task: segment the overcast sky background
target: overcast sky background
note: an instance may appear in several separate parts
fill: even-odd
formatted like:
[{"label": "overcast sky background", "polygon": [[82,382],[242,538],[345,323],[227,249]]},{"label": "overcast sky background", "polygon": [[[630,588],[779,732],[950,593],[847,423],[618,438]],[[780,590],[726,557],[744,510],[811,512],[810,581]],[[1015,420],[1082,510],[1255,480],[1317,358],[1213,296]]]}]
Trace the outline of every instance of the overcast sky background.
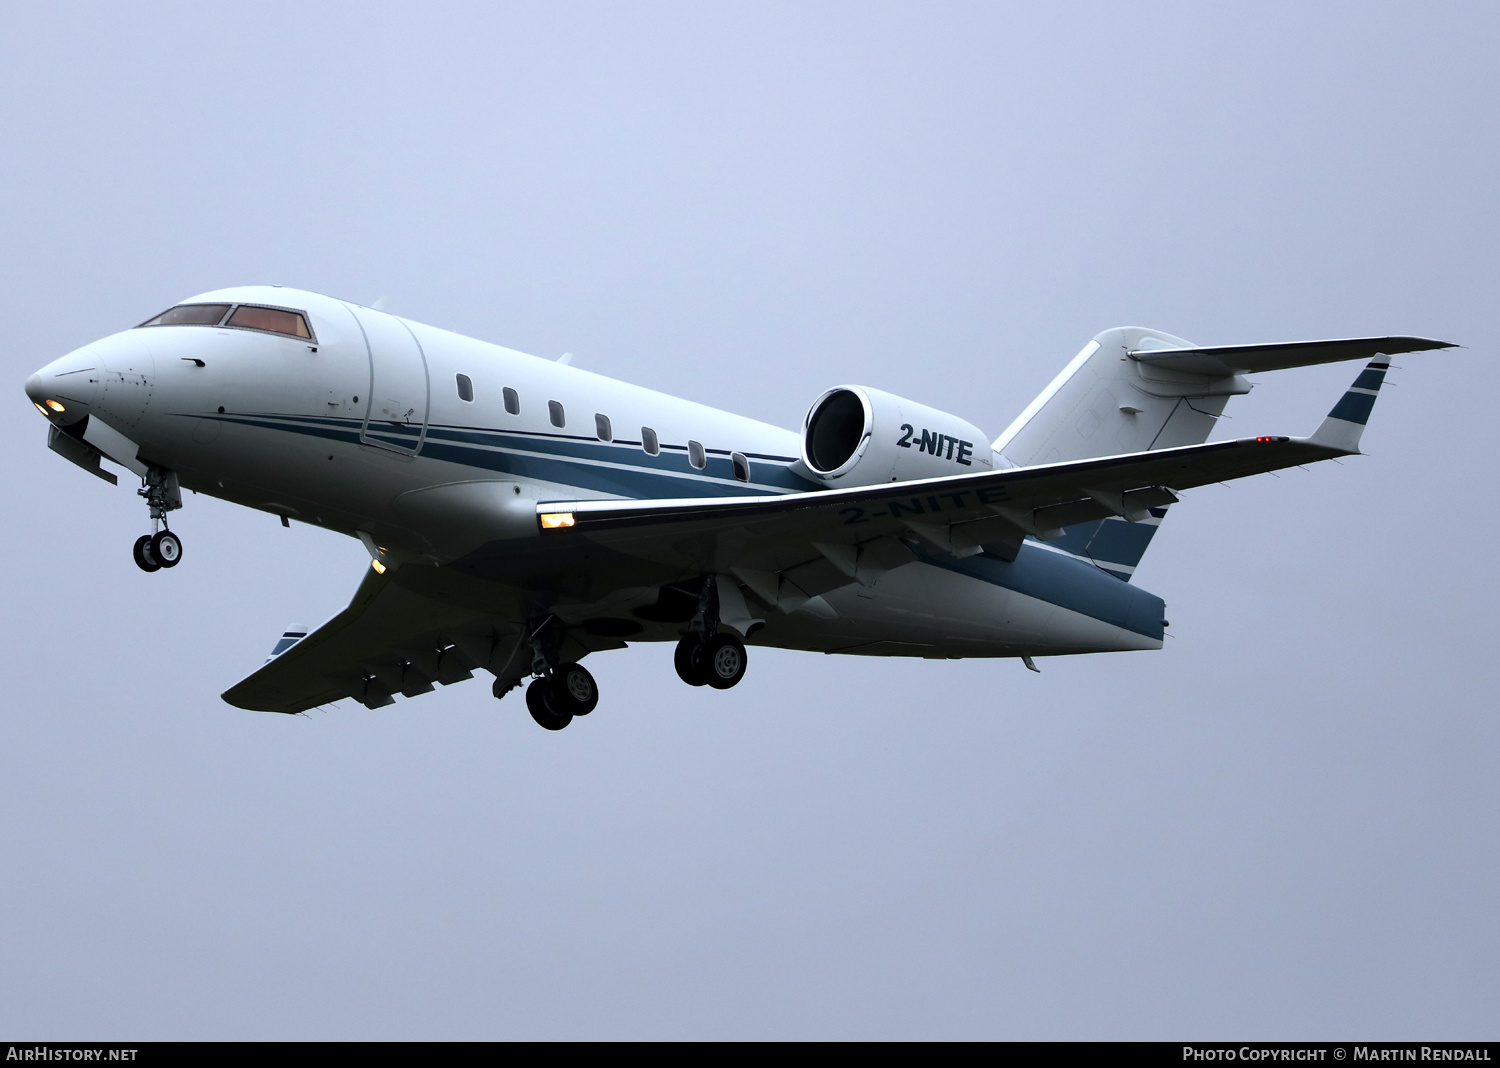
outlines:
[{"label": "overcast sky background", "polygon": [[[0,19],[0,311],[4,325],[4,712],[0,716],[0,1035],[18,1038],[1495,1038],[1500,1010],[1500,731],[1496,724],[1495,406],[1497,10],[1493,4],[1063,4],[7,5]],[[351,702],[301,718],[240,712],[217,695],[261,663],[280,631],[339,611],[367,566],[357,542],[197,496],[173,519],[186,544],[182,567],[145,576],[129,560],[145,506],[55,457],[21,387],[28,373],[67,351],[215,286],[267,282],[311,288],[535,353],[791,427],[829,385],[861,382],[952,411],[996,435],[1097,330],[1134,323],[1212,344],[1403,333],[1453,340],[1466,349],[1400,357],[1357,459],[1194,491],[1171,513],[1136,578],[1167,601],[1172,636],[1162,652],[1047,659],[1036,676],[1014,661],[914,662],[757,651],[738,689],[708,693],[679,683],[666,645],[591,657],[604,694],[597,715],[553,735],[478,680],[372,713]],[[1350,364],[1265,375],[1220,434],[1309,433],[1357,372]]]}]

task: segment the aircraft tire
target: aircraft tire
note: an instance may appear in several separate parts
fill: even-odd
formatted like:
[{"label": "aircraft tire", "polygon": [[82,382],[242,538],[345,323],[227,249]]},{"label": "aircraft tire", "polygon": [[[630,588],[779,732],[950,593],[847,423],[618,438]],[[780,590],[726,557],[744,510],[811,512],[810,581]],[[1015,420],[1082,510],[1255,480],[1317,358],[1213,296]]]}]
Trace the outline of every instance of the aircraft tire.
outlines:
[{"label": "aircraft tire", "polygon": [[138,567],[145,572],[154,572],[160,569],[161,565],[152,554],[151,549],[152,535],[143,535],[134,542],[133,551],[133,558]]},{"label": "aircraft tire", "polygon": [[569,714],[560,715],[553,711],[550,695],[551,684],[546,678],[538,678],[528,686],[525,697],[528,710],[535,722],[546,729],[554,731],[561,730],[570,724],[573,717]]},{"label": "aircraft tire", "polygon": [[599,694],[597,684],[591,674],[578,663],[563,666],[554,673],[550,701],[553,707],[566,710],[570,716],[586,716],[597,707]]},{"label": "aircraft tire", "polygon": [[706,662],[703,657],[703,643],[694,635],[687,635],[680,640],[674,653],[674,666],[680,678],[686,683],[693,686],[703,686],[709,681]]},{"label": "aircraft tire", "polygon": [[151,554],[161,567],[170,568],[180,562],[182,555],[182,545],[180,539],[167,529],[159,532],[150,539]]},{"label": "aircraft tire", "polygon": [[705,668],[707,684],[717,689],[728,689],[736,685],[744,676],[747,666],[747,654],[743,643],[733,635],[721,632],[708,642],[700,655]]}]

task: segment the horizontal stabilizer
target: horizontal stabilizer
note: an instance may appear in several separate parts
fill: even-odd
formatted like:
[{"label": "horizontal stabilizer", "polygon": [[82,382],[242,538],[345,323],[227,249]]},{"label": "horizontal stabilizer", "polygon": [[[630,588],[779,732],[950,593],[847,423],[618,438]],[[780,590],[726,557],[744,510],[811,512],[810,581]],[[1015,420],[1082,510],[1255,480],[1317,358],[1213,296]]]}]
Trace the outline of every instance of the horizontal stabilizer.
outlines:
[{"label": "horizontal stabilizer", "polygon": [[1377,356],[1455,347],[1452,343],[1417,337],[1391,337],[1343,339],[1270,344],[1180,348],[1155,348],[1132,350],[1127,354],[1136,361],[1169,370],[1214,377],[1222,377],[1358,359],[1370,359]]}]

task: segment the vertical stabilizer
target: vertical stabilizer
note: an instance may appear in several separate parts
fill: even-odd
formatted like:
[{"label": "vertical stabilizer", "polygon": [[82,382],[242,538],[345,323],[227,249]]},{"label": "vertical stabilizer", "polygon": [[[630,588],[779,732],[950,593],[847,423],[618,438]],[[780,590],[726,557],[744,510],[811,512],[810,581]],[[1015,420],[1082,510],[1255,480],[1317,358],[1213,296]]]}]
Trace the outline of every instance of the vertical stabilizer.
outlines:
[{"label": "vertical stabilizer", "polygon": [[1192,348],[1192,344],[1168,334],[1136,327],[1110,329],[1097,335],[993,444],[1007,462],[1019,466],[1058,462],[1201,443],[1207,439],[1229,396],[1247,393],[1251,386],[1243,376],[1198,374],[1157,367],[1129,355],[1142,350]]},{"label": "vertical stabilizer", "polygon": [[[1230,396],[1249,392],[1250,383],[1240,374],[1193,373],[1158,367],[1134,357],[1132,353],[1193,348],[1192,343],[1162,332],[1128,326],[1098,333],[992,445],[1005,464],[1028,466],[1196,444],[1206,441]],[[1128,582],[1167,510],[1154,507],[1149,517],[1133,523],[1116,517],[1070,526],[1051,544],[1089,561]]]}]

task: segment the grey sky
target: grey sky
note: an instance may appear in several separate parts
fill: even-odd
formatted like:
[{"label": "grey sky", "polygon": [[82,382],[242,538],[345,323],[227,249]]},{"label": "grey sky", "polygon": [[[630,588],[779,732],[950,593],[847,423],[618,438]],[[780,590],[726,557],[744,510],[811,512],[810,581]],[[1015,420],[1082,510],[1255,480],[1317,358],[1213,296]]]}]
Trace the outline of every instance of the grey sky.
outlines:
[{"label": "grey sky", "polygon": [[[1482,4],[1012,5],[269,5],[10,5],[0,20],[0,312],[6,325],[5,710],[0,725],[0,1034],[43,1038],[962,1037],[1496,1037],[1500,971],[1494,551],[1473,540],[1497,529],[1492,351],[1497,290],[1495,8]],[[474,681],[373,713],[351,703],[301,719],[241,712],[218,700],[289,624],[318,622],[344,605],[365,565],[358,543],[195,496],[181,514],[183,566],[147,577],[129,562],[145,507],[54,457],[20,384],[48,360],[207,288],[259,281],[304,286],[522,349],[792,427],[823,388],[850,380],[907,395],[998,432],[1098,329],[1139,323],[1210,344],[1414,332],[1469,347],[1401,358],[1364,441],[1370,457],[1195,491],[1171,513],[1136,580],[1166,598],[1173,636],[1164,652],[1045,660],[1039,677],[1012,661],[901,662],[755,651],[745,683],[724,694],[683,687],[663,645],[590,658],[604,692],[598,715],[555,736]],[[1308,433],[1356,371],[1338,366],[1266,375],[1221,434]]]}]

